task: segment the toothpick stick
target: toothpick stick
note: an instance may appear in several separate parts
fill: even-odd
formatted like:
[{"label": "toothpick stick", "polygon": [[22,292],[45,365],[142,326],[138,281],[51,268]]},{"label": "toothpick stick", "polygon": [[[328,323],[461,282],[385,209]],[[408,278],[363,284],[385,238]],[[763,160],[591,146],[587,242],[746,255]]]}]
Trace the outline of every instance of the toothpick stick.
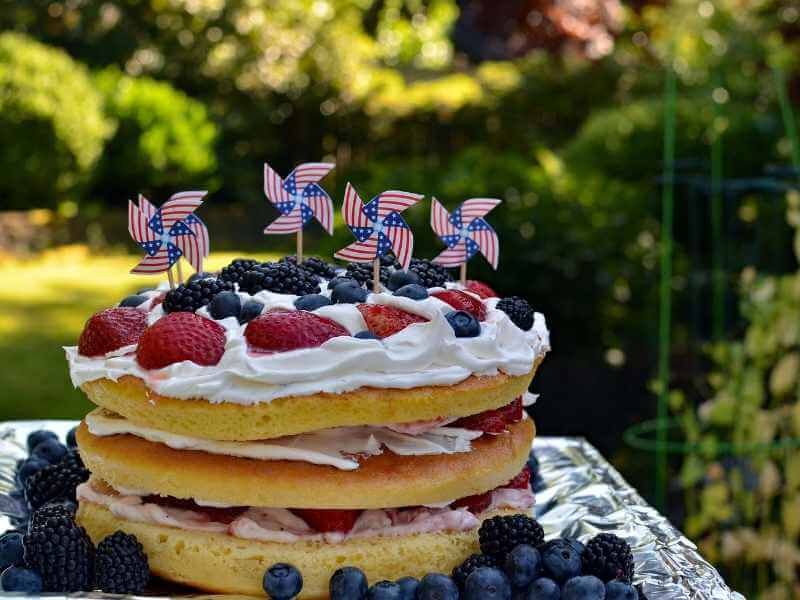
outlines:
[{"label": "toothpick stick", "polygon": [[184,282],[184,278],[181,264],[180,259],[176,262],[178,283],[181,284]]},{"label": "toothpick stick", "polygon": [[461,286],[465,288],[466,286],[467,265],[466,261],[460,265],[460,280]]},{"label": "toothpick stick", "polygon": [[173,276],[172,270],[171,268],[167,270],[168,279],[170,287],[170,289],[175,289],[174,277]]},{"label": "toothpick stick", "polygon": [[302,228],[297,231],[296,238],[296,250],[297,264],[300,265],[303,260],[303,230]]},{"label": "toothpick stick", "polygon": [[380,258],[375,258],[373,262],[373,292],[377,294],[380,290],[380,269],[381,265],[380,262]]}]

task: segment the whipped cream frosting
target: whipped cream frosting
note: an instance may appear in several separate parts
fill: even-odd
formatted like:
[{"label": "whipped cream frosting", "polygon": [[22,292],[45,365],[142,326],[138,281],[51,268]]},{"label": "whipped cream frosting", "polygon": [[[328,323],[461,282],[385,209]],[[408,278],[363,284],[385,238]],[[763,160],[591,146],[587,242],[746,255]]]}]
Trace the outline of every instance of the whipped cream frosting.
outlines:
[{"label": "whipped cream frosting", "polygon": [[[336,337],[317,347],[272,354],[249,353],[242,326],[234,317],[216,321],[226,329],[225,353],[217,366],[201,366],[187,360],[158,370],[143,370],[136,361],[133,347],[124,348],[102,357],[81,356],[76,347],[65,347],[73,384],[78,387],[87,382],[105,378],[116,380],[129,374],[141,378],[149,388],[162,395],[184,399],[202,397],[213,403],[226,402],[248,405],[283,397],[321,393],[342,393],[366,386],[406,389],[422,386],[453,385],[473,375],[494,375],[501,372],[511,375],[524,375],[550,350],[549,334],[543,315],[536,312],[532,328],[527,332],[518,328],[503,311],[496,309],[498,298],[486,298],[487,317],[481,324],[481,335],[473,338],[457,338],[444,316],[454,308],[434,296],[418,301],[384,292],[369,294],[367,302],[395,307],[426,318],[427,322],[413,324],[398,333],[381,340]],[[319,308],[315,313],[338,322],[352,334],[366,329],[366,323],[354,304],[337,304]],[[265,311],[276,309],[294,310],[296,296],[263,291],[252,296],[238,291],[243,301],[253,298],[265,304]],[[158,305],[148,312],[148,320],[151,324],[164,315],[162,306]],[[208,317],[207,309],[202,307],[197,313]],[[323,281],[322,294],[330,295]],[[152,299],[142,306],[150,309]]]},{"label": "whipped cream frosting", "polygon": [[99,437],[123,434],[129,434],[179,450],[193,450],[216,454],[262,460],[281,460],[298,461],[331,466],[341,470],[354,470],[359,468],[358,456],[365,457],[379,455],[386,449],[400,456],[451,454],[471,451],[471,441],[480,437],[484,432],[446,426],[429,422],[420,422],[397,427],[400,432],[388,427],[366,426],[333,428],[263,441],[218,441],[182,435],[138,425],[121,416],[103,409],[97,409],[86,416],[85,421],[90,432]]},{"label": "whipped cream frosting", "polygon": [[[185,530],[224,533],[240,539],[285,543],[305,541],[324,541],[328,543],[340,543],[350,539],[377,537],[396,537],[421,533],[467,531],[476,528],[480,522],[478,517],[465,508],[437,508],[421,507],[410,509],[388,509],[364,510],[349,533],[334,532],[319,533],[312,530],[304,520],[285,508],[249,508],[229,523],[215,521],[205,513],[147,502],[139,495],[116,494],[98,490],[90,482],[79,485],[76,491],[78,500],[104,506],[116,516],[129,521],[172,527]],[[505,488],[493,491],[491,503],[487,511],[502,509],[524,510],[533,506],[534,496],[530,489],[525,490]]]}]

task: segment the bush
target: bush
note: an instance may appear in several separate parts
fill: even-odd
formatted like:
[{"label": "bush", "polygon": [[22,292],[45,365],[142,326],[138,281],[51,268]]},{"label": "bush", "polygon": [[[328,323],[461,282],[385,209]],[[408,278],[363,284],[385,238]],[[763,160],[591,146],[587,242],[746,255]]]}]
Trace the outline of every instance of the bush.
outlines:
[{"label": "bush", "polygon": [[77,200],[103,148],[104,142],[113,132],[112,122],[103,114],[101,98],[93,86],[88,71],[62,51],[50,48],[24,36],[12,33],[0,34],[0,169],[4,175],[0,178],[0,196],[3,208],[20,208],[52,206],[63,200]]},{"label": "bush", "polygon": [[146,78],[134,78],[123,75],[115,67],[101,72],[95,78],[98,87],[104,95],[106,111],[120,122],[116,133],[107,145],[98,169],[95,190],[109,200],[119,194],[126,196],[142,191],[170,194],[179,189],[206,189],[213,186],[212,177],[217,165],[214,147],[218,130],[210,119],[204,105],[165,83]]}]

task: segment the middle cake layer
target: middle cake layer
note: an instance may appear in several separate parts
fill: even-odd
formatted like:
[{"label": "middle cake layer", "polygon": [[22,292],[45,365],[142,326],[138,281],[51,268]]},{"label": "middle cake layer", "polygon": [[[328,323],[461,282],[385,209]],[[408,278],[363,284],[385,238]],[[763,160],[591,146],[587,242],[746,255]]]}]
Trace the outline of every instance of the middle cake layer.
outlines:
[{"label": "middle cake layer", "polygon": [[235,506],[364,509],[438,504],[485,492],[503,485],[515,477],[527,462],[535,430],[532,420],[527,419],[508,426],[508,431],[498,435],[486,435],[471,442],[472,451],[445,455],[401,456],[389,452],[361,459],[358,470],[344,471],[329,466],[285,460],[260,460],[213,454],[191,450],[178,450],[128,434],[101,437],[91,434],[84,421],[77,431],[77,439],[83,460],[92,473],[121,490],[144,490],[164,496]]}]

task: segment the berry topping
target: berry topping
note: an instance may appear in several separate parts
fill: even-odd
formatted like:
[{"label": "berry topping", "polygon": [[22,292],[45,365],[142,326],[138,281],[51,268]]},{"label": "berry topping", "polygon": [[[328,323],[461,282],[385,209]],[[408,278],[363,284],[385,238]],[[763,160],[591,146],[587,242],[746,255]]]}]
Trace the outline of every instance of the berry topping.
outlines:
[{"label": "berry topping", "polygon": [[264,309],[264,304],[256,300],[250,299],[242,307],[242,309],[238,319],[240,324],[246,323],[261,315]]},{"label": "berry topping", "polygon": [[343,279],[332,287],[331,300],[334,303],[345,303],[352,304],[366,301],[368,293],[356,280],[348,279]]},{"label": "berry topping", "polygon": [[209,272],[201,271],[202,272],[197,272],[191,275],[188,279],[188,283],[192,283],[196,281],[207,279],[213,279],[217,278],[217,275]]},{"label": "berry topping", "polygon": [[247,326],[244,334],[251,351],[262,353],[282,352],[304,348],[318,347],[331,338],[350,335],[348,331],[336,321],[310,312],[298,310],[299,311],[271,311],[251,321]]},{"label": "berry topping", "polygon": [[410,325],[428,321],[425,318],[390,306],[375,304],[359,304],[357,307],[365,321],[369,330],[375,334],[380,338],[385,338],[401,331]]},{"label": "berry topping", "polygon": [[163,309],[166,313],[183,312],[193,312],[207,305],[219,294],[233,289],[233,284],[227,281],[211,278],[197,280],[185,284],[181,284],[166,294],[163,304]]},{"label": "berry topping", "polygon": [[437,573],[429,573],[422,578],[417,589],[416,600],[459,600],[459,595],[458,588],[453,580],[449,577],[445,575]]},{"label": "berry topping", "polygon": [[535,520],[523,514],[508,516],[498,516],[490,518],[483,522],[479,530],[479,541],[482,552],[503,561],[508,553],[520,544],[528,544],[534,547],[540,547],[544,540],[544,532],[542,526]]},{"label": "berry topping", "polygon": [[355,567],[348,566],[338,569],[331,577],[329,584],[329,592],[331,600],[343,600],[362,599],[366,597],[368,586],[367,578],[361,570]]},{"label": "berry topping", "polygon": [[132,308],[122,308],[118,307],[104,310],[97,313],[90,318],[85,325],[79,340],[78,349],[81,355],[93,357],[101,356],[126,346],[136,344],[146,328],[146,312]]},{"label": "berry topping", "polygon": [[299,297],[295,300],[294,305],[298,310],[311,311],[317,310],[317,309],[331,304],[331,300],[327,297],[319,294],[311,294]]},{"label": "berry topping", "polygon": [[465,311],[460,310],[448,312],[445,316],[446,319],[451,326],[454,332],[456,337],[463,338],[468,337],[479,337],[481,330],[479,321],[471,314]]},{"label": "berry topping", "polygon": [[[373,276],[373,267],[371,263],[349,263],[347,266],[345,276],[354,279],[361,285],[365,285],[372,290]],[[381,267],[379,276],[382,284],[387,286],[390,276],[390,270],[385,267]]]},{"label": "berry topping", "polygon": [[540,574],[542,569],[541,556],[537,549],[527,544],[520,544],[513,549],[507,556],[503,566],[505,572],[514,588],[525,588],[535,580]]},{"label": "berry topping", "polygon": [[463,417],[454,422],[452,426],[456,427],[489,433],[501,433],[507,430],[508,426],[521,420],[523,415],[522,401],[519,397],[511,403],[497,409],[493,409],[474,415]]},{"label": "berry topping", "polygon": [[29,477],[25,483],[24,496],[31,508],[35,510],[52,501],[75,500],[75,489],[79,484],[88,480],[90,473],[84,466],[77,451],[71,449],[58,464],[44,467]]},{"label": "berry topping", "polygon": [[317,532],[337,532],[346,533],[351,530],[362,511],[358,510],[322,509],[294,509],[293,512],[307,523],[311,528]]},{"label": "berry topping", "polygon": [[469,575],[478,568],[483,567],[497,567],[498,563],[493,557],[482,554],[473,554],[460,565],[454,568],[452,572],[452,578],[459,588],[463,590],[464,584]]},{"label": "berry topping", "polygon": [[444,287],[446,283],[450,278],[445,268],[426,259],[420,259],[412,258],[408,270],[416,274],[420,279],[420,284],[428,288],[433,287]]},{"label": "berry topping", "polygon": [[466,280],[466,289],[484,299],[498,296],[496,292],[489,286],[485,283],[477,280]]},{"label": "berry topping", "polygon": [[497,304],[496,308],[506,313],[514,324],[521,329],[526,331],[531,329],[534,319],[534,311],[526,300],[517,296],[501,299]]},{"label": "berry topping", "polygon": [[139,306],[148,300],[148,297],[143,295],[130,295],[125,298],[119,303],[119,307],[125,307],[134,308]]},{"label": "berry topping", "polygon": [[61,513],[49,515],[32,520],[28,532],[24,537],[25,557],[26,566],[38,572],[42,576],[44,592],[74,592],[92,589],[92,567],[94,547],[84,529],[76,525],[71,515]]},{"label": "berry topping", "polygon": [[136,354],[138,363],[145,369],[160,369],[178,362],[190,361],[203,366],[217,365],[225,351],[225,329],[216,322],[193,313],[177,312],[165,316],[146,329],[140,340]]},{"label": "berry topping", "polygon": [[486,309],[482,301],[467,293],[457,290],[443,290],[432,293],[433,296],[455,308],[453,309],[464,311],[469,313],[481,322],[486,319]]},{"label": "berry topping", "polygon": [[395,270],[390,276],[386,285],[390,290],[395,291],[406,285],[414,284],[418,285],[422,285],[422,280],[416,273],[402,270]]},{"label": "berry topping", "polygon": [[477,515],[483,512],[490,506],[492,498],[492,492],[490,491],[484,493],[465,497],[457,500],[451,504],[451,508],[465,508],[475,515]]},{"label": "berry topping", "polygon": [[307,270],[325,279],[332,279],[336,274],[336,268],[335,266],[316,257],[309,257],[302,262],[302,267]]},{"label": "berry topping", "polygon": [[530,468],[526,465],[523,469],[515,478],[510,481],[503,487],[507,488],[520,489],[528,489],[530,486],[531,473]]},{"label": "berry topping", "polygon": [[603,582],[595,576],[588,575],[577,576],[570,579],[565,583],[561,591],[561,596],[562,600],[587,600],[596,599],[600,600],[605,598],[605,586]]},{"label": "berry topping", "polygon": [[96,582],[98,588],[102,591],[115,594],[139,594],[143,593],[150,577],[148,561],[141,544],[135,536],[118,531],[102,540],[98,545],[95,560]]},{"label": "berry topping", "polygon": [[299,570],[295,567],[289,564],[283,563],[276,563],[269,568],[265,573],[263,577],[263,587],[266,593],[271,600],[290,600],[294,598],[301,592],[303,585],[303,579]]},{"label": "berry topping", "polygon": [[549,541],[540,548],[541,555],[544,574],[561,584],[568,580],[581,574],[581,557],[574,546],[569,540],[563,539],[555,539]]},{"label": "berry topping", "polygon": [[208,307],[209,313],[213,319],[219,320],[230,317],[238,318],[241,312],[242,306],[241,299],[237,293],[232,291],[222,291],[213,297]]},{"label": "berry topping", "polygon": [[234,260],[220,271],[219,279],[233,283],[240,283],[245,273],[260,263],[256,260],[243,258],[238,258]]},{"label": "berry topping", "polygon": [[395,296],[406,297],[415,300],[425,300],[429,295],[426,288],[418,284],[407,284],[397,289],[394,293]]},{"label": "berry topping", "polygon": [[241,289],[251,294],[266,290],[278,293],[286,294],[303,295],[319,293],[320,289],[317,276],[294,264],[287,262],[272,263],[268,262],[256,265],[244,274],[239,282]]},{"label": "berry topping", "polygon": [[464,586],[464,600],[511,600],[512,590],[511,586],[505,574],[500,569],[489,567],[480,567],[468,576]]},{"label": "berry topping", "polygon": [[602,533],[589,540],[581,557],[583,565],[583,573],[596,576],[605,582],[615,579],[632,582],[634,574],[634,564],[631,548],[625,540],[611,533]]}]

